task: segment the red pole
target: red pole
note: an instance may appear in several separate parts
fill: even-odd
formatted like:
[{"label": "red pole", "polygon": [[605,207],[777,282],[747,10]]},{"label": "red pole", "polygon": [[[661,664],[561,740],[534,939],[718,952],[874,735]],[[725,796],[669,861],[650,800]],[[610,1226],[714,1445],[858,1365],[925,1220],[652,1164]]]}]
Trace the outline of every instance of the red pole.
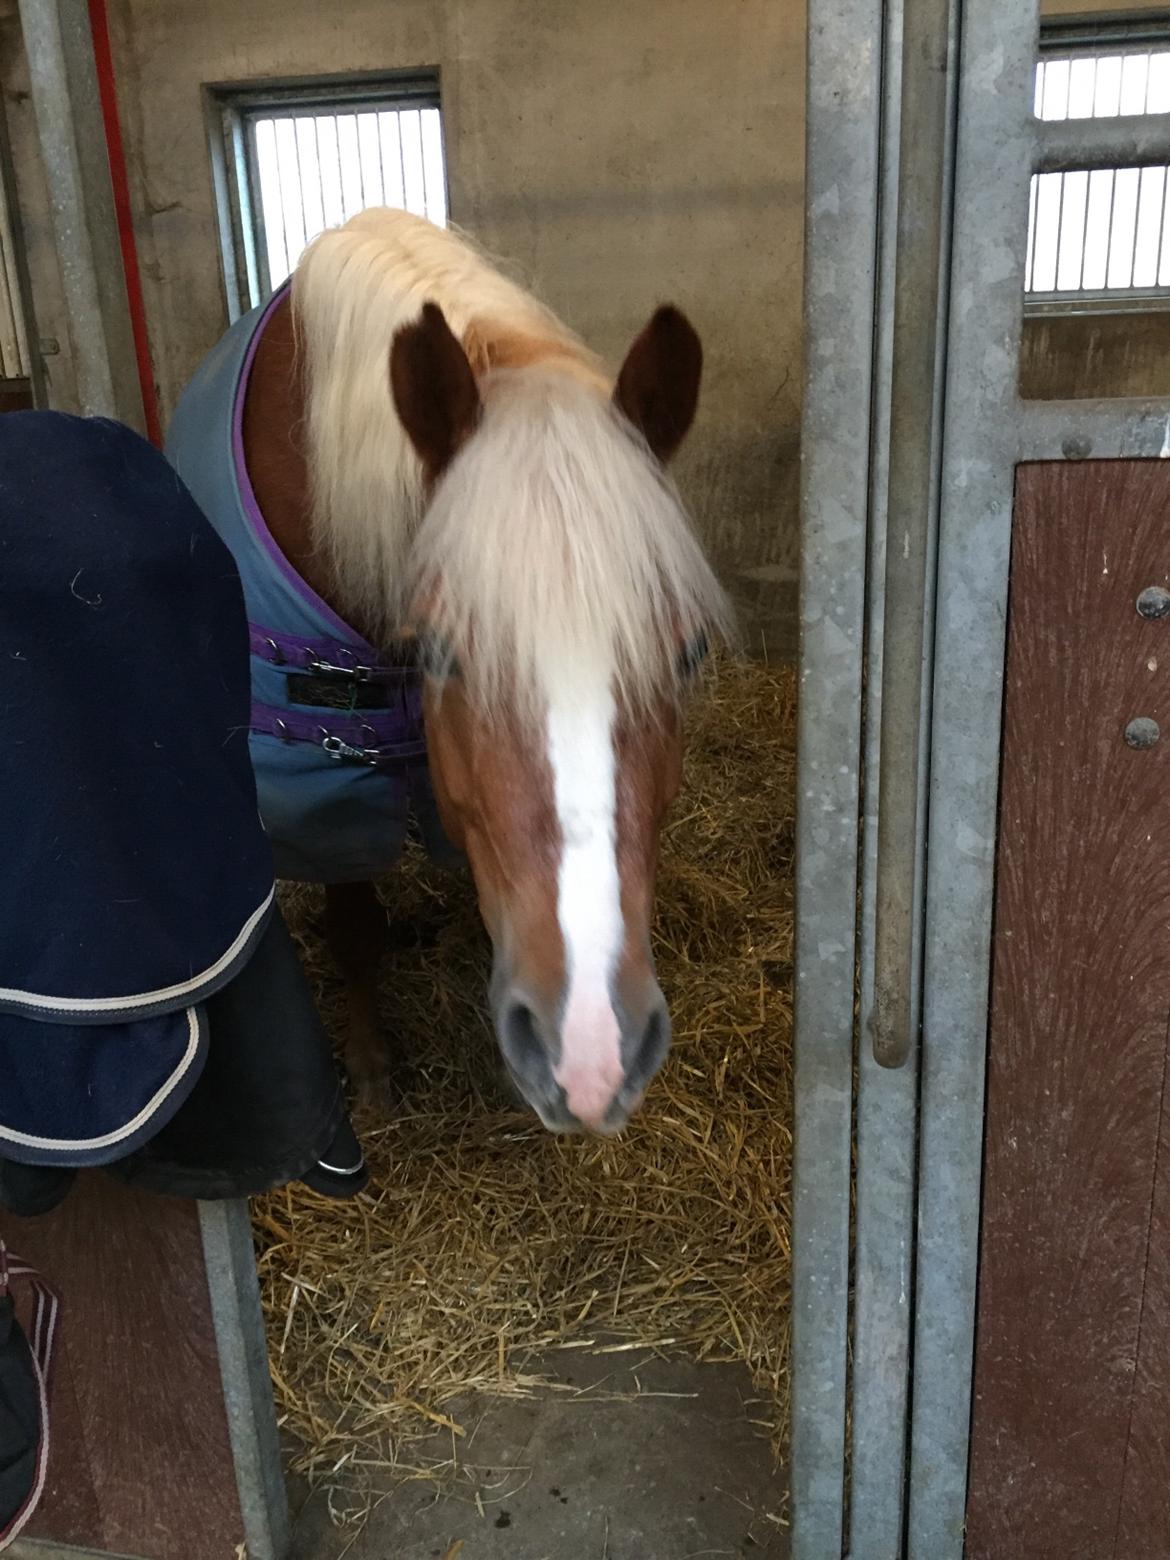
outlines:
[{"label": "red pole", "polygon": [[137,248],[134,233],[124,149],[118,112],[116,84],[105,0],[88,0],[97,78],[125,279],[147,434],[153,444],[162,447],[162,433],[150,351]]}]

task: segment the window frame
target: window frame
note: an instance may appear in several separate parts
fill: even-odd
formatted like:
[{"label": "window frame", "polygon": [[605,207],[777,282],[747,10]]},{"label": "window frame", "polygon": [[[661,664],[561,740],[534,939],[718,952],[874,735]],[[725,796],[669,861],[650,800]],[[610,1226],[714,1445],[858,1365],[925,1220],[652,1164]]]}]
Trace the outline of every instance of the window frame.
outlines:
[{"label": "window frame", "polygon": [[[1119,54],[1161,51],[1170,53],[1170,11],[1159,15],[1142,13],[1042,20],[1036,67],[1051,59],[1093,58]],[[1077,315],[1106,315],[1170,311],[1170,283],[1152,288],[1118,288],[1025,292],[1024,307],[1026,318]],[[1166,229],[1170,229],[1170,172],[1168,168],[1163,218]],[[1131,165],[1121,165],[1112,171],[1121,172]]]},{"label": "window frame", "polygon": [[[0,385],[7,394],[28,394],[34,407],[48,406],[45,371],[42,353],[44,345],[39,339],[23,221],[19,200],[8,124],[0,113],[0,263],[5,273],[1,290],[5,295],[2,303],[14,338],[15,364],[8,353],[2,355],[10,360],[0,364]],[[18,371],[14,376],[7,371],[15,366]]]},{"label": "window frame", "polygon": [[442,109],[439,67],[404,70],[266,79],[206,84],[202,90],[223,283],[232,322],[271,294],[257,158],[255,127],[257,119],[296,118],[318,113],[394,111],[404,109]]}]

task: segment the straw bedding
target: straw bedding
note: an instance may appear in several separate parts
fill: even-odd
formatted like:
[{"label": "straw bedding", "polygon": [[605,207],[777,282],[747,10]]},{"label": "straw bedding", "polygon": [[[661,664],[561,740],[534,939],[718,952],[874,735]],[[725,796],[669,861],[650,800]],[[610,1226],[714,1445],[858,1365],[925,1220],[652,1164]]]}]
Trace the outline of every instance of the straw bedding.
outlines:
[{"label": "straw bedding", "polygon": [[[279,1411],[297,1446],[296,1468],[356,1499],[378,1473],[435,1471],[417,1444],[439,1426],[460,1437],[456,1400],[470,1390],[521,1395],[548,1389],[531,1362],[558,1347],[613,1348],[615,1340],[696,1359],[745,1361],[760,1390],[751,1413],[780,1443],[787,1407],[791,1121],[791,977],[795,679],[791,669],[724,663],[694,700],[685,785],[664,839],[656,927],[658,969],[674,1015],[675,1047],[639,1116],[617,1141],[555,1138],[515,1106],[503,1085],[482,1003],[489,955],[468,881],[438,872],[413,855],[383,887],[395,945],[383,976],[383,1015],[396,1061],[395,1097],[357,1114],[373,1177],[368,1192],[351,1204],[331,1204],[299,1186],[255,1203],[255,1234]],[[286,889],[285,910],[331,1028],[340,1025],[340,991],[318,934],[322,903],[317,890]]]}]

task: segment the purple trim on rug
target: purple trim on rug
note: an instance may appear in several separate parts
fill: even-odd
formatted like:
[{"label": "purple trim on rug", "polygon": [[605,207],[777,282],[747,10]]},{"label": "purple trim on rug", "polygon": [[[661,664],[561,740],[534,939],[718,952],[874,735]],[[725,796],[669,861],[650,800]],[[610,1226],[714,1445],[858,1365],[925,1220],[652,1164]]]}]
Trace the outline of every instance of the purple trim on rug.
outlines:
[{"label": "purple trim on rug", "polygon": [[291,279],[275,292],[261,314],[248,346],[236,385],[232,415],[232,458],[243,509],[257,539],[280,574],[309,607],[320,614],[341,640],[353,648],[361,659],[371,664],[377,657],[372,647],[324,601],[292,566],[269,530],[258,504],[247,469],[243,443],[243,415],[246,392],[254,360],[263,332],[275,310],[287,295],[291,287]]},{"label": "purple trim on rug", "polygon": [[412,710],[406,700],[399,710],[350,713],[327,710],[312,712],[283,706],[277,707],[253,701],[251,712],[251,731],[285,740],[322,745],[326,738],[335,738],[350,747],[372,753],[378,763],[425,758],[426,742],[422,734],[421,711]]},{"label": "purple trim on rug", "polygon": [[343,643],[334,638],[315,638],[283,634],[249,622],[249,638],[251,654],[274,666],[305,671],[322,670],[322,666],[339,673],[360,673],[358,680],[372,683],[413,685],[420,682],[419,670],[411,665],[385,665],[369,663],[360,657],[357,648],[350,642]]}]

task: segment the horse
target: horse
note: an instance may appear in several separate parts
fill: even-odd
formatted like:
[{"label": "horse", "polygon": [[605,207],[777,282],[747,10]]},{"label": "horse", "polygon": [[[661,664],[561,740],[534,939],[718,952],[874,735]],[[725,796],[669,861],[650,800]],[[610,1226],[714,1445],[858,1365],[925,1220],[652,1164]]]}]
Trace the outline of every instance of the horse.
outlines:
[{"label": "horse", "polygon": [[[616,1132],[636,1109],[670,1048],[670,1021],[651,951],[650,926],[660,830],[681,782],[683,694],[710,639],[728,631],[730,609],[665,468],[695,417],[702,366],[700,338],[677,307],[659,306],[631,346],[616,378],[556,316],[460,235],[400,211],[373,208],[314,239],[254,333],[237,391],[236,434],[258,518],[288,568],[384,662],[400,664],[406,645],[418,670],[426,762],[442,829],[468,861],[493,954],[488,1001],[501,1055],[515,1087],[551,1131]],[[377,972],[386,940],[386,918],[370,881],[326,881],[326,938],[347,990],[348,1028],[344,1057],[352,1081],[368,1088],[385,1077],[389,1056],[377,1020]],[[204,447],[192,442],[188,417],[187,458],[176,463],[196,495]],[[362,745],[322,736],[331,760],[369,759]],[[255,629],[252,653],[280,663],[288,646]],[[273,728],[253,726],[254,742],[274,743]]]}]

